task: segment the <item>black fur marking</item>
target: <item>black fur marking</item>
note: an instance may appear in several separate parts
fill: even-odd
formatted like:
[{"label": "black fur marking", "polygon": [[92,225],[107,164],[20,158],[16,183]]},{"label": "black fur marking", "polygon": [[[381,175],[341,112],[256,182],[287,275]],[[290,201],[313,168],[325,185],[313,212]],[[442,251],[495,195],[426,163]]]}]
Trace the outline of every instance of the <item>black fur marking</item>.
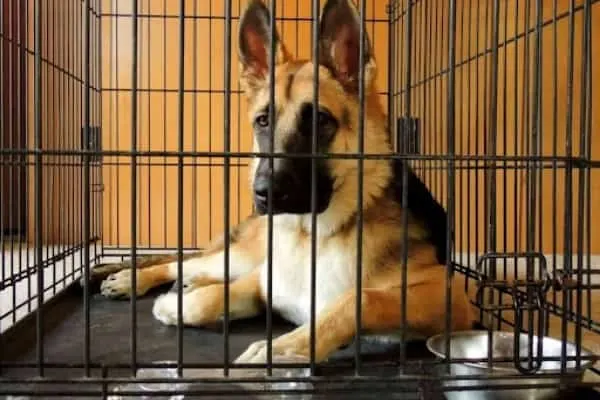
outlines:
[{"label": "black fur marking", "polygon": [[347,128],[350,128],[350,112],[347,107],[343,107],[342,112],[341,119],[340,121],[343,126]]},{"label": "black fur marking", "polygon": [[291,95],[291,91],[293,84],[296,72],[296,70],[288,75],[288,79],[286,83],[285,94],[285,99],[288,100],[290,99]]},{"label": "black fur marking", "polygon": [[[445,264],[447,260],[447,215],[445,209],[436,201],[427,187],[412,170],[407,164],[407,187],[408,191],[407,196],[407,205],[410,212],[417,220],[423,224],[429,233],[429,239],[436,249],[436,256],[440,264]],[[402,204],[404,164],[402,160],[394,160],[393,169],[393,179],[391,184],[394,192],[394,197],[399,204]]]},{"label": "black fur marking", "polygon": [[[312,162],[308,157],[299,159],[274,159],[274,163],[272,194],[273,192],[273,213],[284,213],[303,214],[311,212],[311,182]],[[311,103],[305,103],[299,110],[297,126],[296,130],[288,134],[282,150],[286,153],[310,153],[312,149],[312,128],[313,108]],[[328,207],[333,191],[333,180],[330,175],[324,160],[316,160],[317,179],[315,183],[317,192],[317,203],[316,212],[321,213]],[[259,161],[254,182],[254,198],[257,211],[262,214],[267,212],[267,199],[265,194],[268,188],[269,176],[268,159],[264,158]],[[319,131],[317,137],[318,152],[322,152],[327,150],[337,129],[338,123],[326,110],[320,110],[319,117]],[[269,151],[269,128],[255,125],[255,135],[261,152]]]}]

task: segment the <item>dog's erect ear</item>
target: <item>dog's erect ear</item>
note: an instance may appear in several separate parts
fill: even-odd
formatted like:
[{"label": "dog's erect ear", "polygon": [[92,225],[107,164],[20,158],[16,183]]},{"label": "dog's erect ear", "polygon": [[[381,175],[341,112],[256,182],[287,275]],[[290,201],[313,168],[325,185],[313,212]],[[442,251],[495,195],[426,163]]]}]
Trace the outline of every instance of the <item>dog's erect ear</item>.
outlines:
[{"label": "dog's erect ear", "polygon": [[[329,68],[337,79],[348,91],[357,92],[359,87],[360,49],[360,15],[352,0],[328,0],[324,7],[320,24],[319,49],[319,63]],[[365,66],[365,87],[369,86],[374,76],[375,63],[370,42],[365,31],[364,37],[365,41],[363,62]]]},{"label": "dog's erect ear", "polygon": [[[267,81],[272,43],[270,36],[270,11],[261,0],[249,0],[240,18],[238,51],[241,67],[241,82],[245,89],[250,96],[254,88]],[[275,50],[274,59],[275,65],[285,62],[288,58],[288,54],[280,42],[278,33],[275,31],[274,37],[272,38]]]}]

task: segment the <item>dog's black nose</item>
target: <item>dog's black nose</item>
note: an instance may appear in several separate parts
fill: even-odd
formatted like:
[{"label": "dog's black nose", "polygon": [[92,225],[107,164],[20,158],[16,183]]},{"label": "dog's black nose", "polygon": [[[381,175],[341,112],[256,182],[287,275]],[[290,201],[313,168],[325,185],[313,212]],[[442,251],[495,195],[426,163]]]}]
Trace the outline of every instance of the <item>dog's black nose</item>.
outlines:
[{"label": "dog's black nose", "polygon": [[[265,205],[267,204],[268,200],[270,181],[268,177],[264,176],[260,176],[255,180],[254,185],[254,194],[256,201]],[[285,184],[282,184],[279,179],[274,179],[272,183],[272,188],[273,204],[277,204],[283,201],[287,198],[287,194],[285,188]]]}]

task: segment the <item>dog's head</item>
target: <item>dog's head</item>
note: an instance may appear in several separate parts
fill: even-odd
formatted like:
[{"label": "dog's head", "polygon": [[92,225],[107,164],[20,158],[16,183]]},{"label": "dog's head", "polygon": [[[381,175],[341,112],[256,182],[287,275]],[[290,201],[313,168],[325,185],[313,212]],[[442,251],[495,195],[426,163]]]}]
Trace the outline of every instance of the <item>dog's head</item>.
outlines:
[{"label": "dog's head", "polygon": [[[258,152],[295,153],[312,153],[313,115],[317,116],[318,129],[317,148],[320,153],[339,154],[357,153],[359,148],[359,70],[362,62],[364,69],[365,112],[364,117],[364,153],[390,153],[390,148],[386,127],[386,117],[380,104],[375,86],[375,62],[371,45],[365,33],[364,59],[360,60],[360,19],[358,11],[351,0],[327,0],[320,17],[318,91],[318,109],[314,113],[313,106],[315,74],[313,61],[294,59],[281,42],[277,33],[270,38],[270,11],[260,0],[249,0],[240,21],[238,50],[241,64],[241,84],[248,100],[249,116],[254,132],[254,150]],[[317,213],[324,224],[340,225],[357,209],[358,161],[354,159],[329,158],[316,161]],[[306,214],[311,212],[311,158],[274,158],[273,163],[272,207],[275,214]],[[383,190],[391,174],[388,161],[364,160],[364,204]],[[254,160],[251,176],[255,204],[259,213],[266,213],[270,178],[269,158],[261,157]],[[274,117],[269,117],[270,89],[270,50],[274,48]]]}]

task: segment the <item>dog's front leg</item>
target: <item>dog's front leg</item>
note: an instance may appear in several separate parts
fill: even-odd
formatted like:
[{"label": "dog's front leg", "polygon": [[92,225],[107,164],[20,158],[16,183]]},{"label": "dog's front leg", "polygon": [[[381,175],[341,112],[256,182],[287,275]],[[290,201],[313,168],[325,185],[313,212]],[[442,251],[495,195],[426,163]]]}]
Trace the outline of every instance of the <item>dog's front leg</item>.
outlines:
[{"label": "dog's front leg", "polygon": [[[155,259],[154,263],[143,268],[128,268],[112,274],[101,283],[101,291],[104,296],[112,298],[127,298],[131,296],[133,289],[139,297],[144,294],[151,288],[181,279],[187,291],[199,286],[204,286],[223,282],[225,277],[225,241],[221,238],[212,242],[206,250],[200,254],[190,256],[186,255],[182,264],[182,277],[179,276],[177,257],[173,255]],[[251,217],[235,229],[231,236],[231,240],[229,244],[229,278],[233,280],[249,273],[261,263],[264,257],[263,235],[264,229],[264,219]],[[131,276],[136,273],[136,284],[134,289]]]},{"label": "dog's front leg", "polygon": [[[318,316],[316,323],[315,356],[317,362],[322,361],[341,347],[350,343],[356,334],[356,305],[357,297],[354,290],[350,290]],[[442,274],[439,280],[421,283],[407,288],[406,318],[408,327],[425,335],[432,335],[443,331],[445,320],[445,282]],[[378,289],[370,288],[362,290],[361,326],[364,331],[381,333],[394,331],[400,328],[402,319],[401,310],[402,289],[395,287]],[[272,354],[282,356],[302,356],[308,358],[310,354],[310,326],[305,324],[292,331],[273,340],[272,345]],[[463,290],[453,290],[451,306],[452,316],[452,329],[471,329],[471,312],[467,298]],[[235,362],[239,363],[266,363],[266,340],[252,344]]]},{"label": "dog's front leg", "polygon": [[[207,286],[199,286],[187,291],[182,294],[182,319],[184,325],[199,326],[214,323],[224,316],[225,310],[225,289],[224,284],[214,284]],[[231,283],[229,287],[229,315],[230,319],[248,318],[257,315],[261,309],[261,303],[259,293],[259,268]],[[153,308],[153,314],[155,318],[167,325],[176,325],[178,320],[178,293],[170,292],[158,297],[155,301]]]}]

